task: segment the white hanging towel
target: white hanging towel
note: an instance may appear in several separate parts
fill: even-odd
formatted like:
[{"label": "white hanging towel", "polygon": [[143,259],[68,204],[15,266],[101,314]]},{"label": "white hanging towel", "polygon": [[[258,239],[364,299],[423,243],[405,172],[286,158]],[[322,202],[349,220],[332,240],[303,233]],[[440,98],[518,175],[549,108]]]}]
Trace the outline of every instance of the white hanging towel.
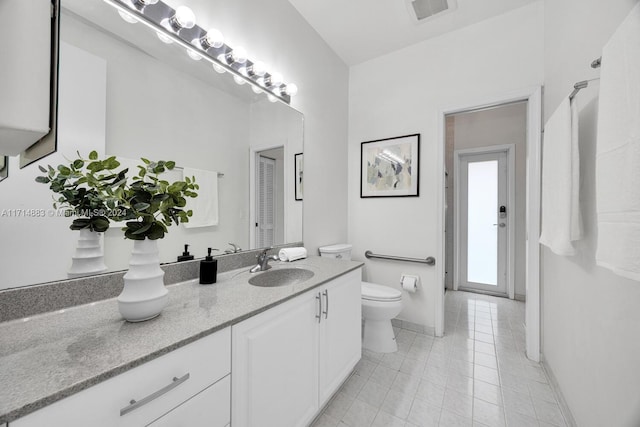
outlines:
[{"label": "white hanging towel", "polygon": [[624,277],[640,281],[640,4],[635,6],[605,46],[603,50],[600,88],[596,160],[596,186],[598,233],[598,245],[596,255],[596,263]]},{"label": "white hanging towel", "polygon": [[193,210],[193,216],[189,218],[189,222],[182,224],[187,228],[198,228],[218,225],[219,220],[218,211],[218,173],[214,171],[210,171],[188,168],[184,167],[183,174],[184,177],[195,177],[196,183],[200,188],[196,191],[199,195],[195,198],[187,198],[187,204],[184,210]]},{"label": "white hanging towel", "polygon": [[542,229],[540,239],[540,243],[550,248],[555,254],[563,256],[570,256],[576,253],[573,242],[582,239],[582,220],[579,201],[580,179],[580,169],[578,135],[578,108],[575,100],[565,98],[544,126],[542,176]]}]

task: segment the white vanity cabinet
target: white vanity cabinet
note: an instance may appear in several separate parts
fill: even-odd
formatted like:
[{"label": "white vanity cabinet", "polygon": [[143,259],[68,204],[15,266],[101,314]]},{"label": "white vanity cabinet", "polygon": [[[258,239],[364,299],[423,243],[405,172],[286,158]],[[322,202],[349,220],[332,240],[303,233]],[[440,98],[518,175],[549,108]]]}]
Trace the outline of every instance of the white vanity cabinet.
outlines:
[{"label": "white vanity cabinet", "polygon": [[233,365],[232,388],[232,413],[233,427],[305,427],[311,422],[321,408],[353,369],[361,354],[361,269],[357,269],[309,291],[289,301],[237,324],[232,327],[232,360]]},{"label": "white vanity cabinet", "polygon": [[173,351],[89,388],[52,404],[10,423],[12,427],[40,427],[45,425],[106,427],[153,426],[226,427],[230,422],[230,393],[231,343],[230,328],[226,328]]}]

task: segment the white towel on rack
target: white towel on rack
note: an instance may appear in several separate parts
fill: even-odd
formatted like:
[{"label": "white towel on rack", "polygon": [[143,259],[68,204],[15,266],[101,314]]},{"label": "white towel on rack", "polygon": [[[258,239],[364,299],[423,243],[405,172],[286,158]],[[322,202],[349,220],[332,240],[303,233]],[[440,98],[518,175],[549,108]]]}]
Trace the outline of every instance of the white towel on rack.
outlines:
[{"label": "white towel on rack", "polygon": [[195,177],[196,183],[200,188],[196,191],[199,195],[195,198],[187,198],[187,203],[185,210],[193,210],[193,216],[189,218],[189,222],[182,224],[187,228],[198,228],[218,225],[218,173],[214,171],[210,171],[188,168],[184,167],[183,174],[184,177]]},{"label": "white towel on rack", "polygon": [[575,249],[572,243],[582,238],[582,221],[579,202],[580,172],[578,133],[578,109],[576,101],[565,98],[545,125],[544,133],[542,175],[542,230],[539,242],[548,247],[557,255],[566,256],[575,255]]},{"label": "white towel on rack", "polygon": [[640,4],[635,6],[603,49],[599,104],[599,111],[596,158],[596,186],[598,229],[598,246],[596,254],[596,261],[598,265],[611,269],[615,273],[625,277],[640,281]]}]

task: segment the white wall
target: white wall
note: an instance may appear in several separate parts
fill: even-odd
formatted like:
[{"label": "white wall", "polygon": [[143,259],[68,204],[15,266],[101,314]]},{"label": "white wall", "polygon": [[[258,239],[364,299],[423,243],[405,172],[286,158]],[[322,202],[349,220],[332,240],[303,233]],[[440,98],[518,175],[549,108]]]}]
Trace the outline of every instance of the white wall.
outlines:
[{"label": "white wall", "polygon": [[[496,145],[515,144],[515,199],[513,205],[509,206],[508,216],[515,226],[515,290],[516,298],[523,299],[526,292],[525,286],[526,228],[526,125],[527,103],[519,103],[486,110],[464,113],[460,113],[449,116],[454,124],[452,142],[447,141],[447,169],[449,173],[447,180],[448,193],[447,226],[453,223],[454,208],[453,195],[454,182],[453,151],[455,150],[485,147]],[[452,231],[447,233],[447,269],[449,276],[453,276],[453,269],[448,266],[453,266],[453,249],[453,227],[446,229]]]},{"label": "white wall", "polygon": [[230,43],[246,47],[250,57],[261,59],[283,74],[286,81],[296,82],[300,91],[294,98],[291,105],[304,114],[305,189],[304,200],[304,241],[309,253],[316,254],[318,246],[347,241],[347,152],[346,148],[348,111],[348,68],[308,24],[287,0],[256,1],[252,0],[183,0],[183,4],[190,6],[196,12],[199,24],[205,28],[212,26],[220,29]]},{"label": "white wall", "polygon": [[[412,46],[351,68],[349,94],[349,239],[354,245],[353,258],[363,260],[365,250],[388,254],[415,257],[425,257],[436,253],[438,233],[437,217],[442,205],[437,199],[438,164],[442,162],[438,157],[438,128],[439,112],[450,107],[472,105],[482,102],[482,98],[542,83],[543,77],[543,3],[538,2],[472,26]],[[420,176],[420,198],[359,199],[360,142],[408,134],[421,133]],[[421,276],[422,288],[417,294],[405,295],[405,307],[399,318],[434,328],[435,288],[444,284],[435,275],[435,269],[424,265],[373,260],[366,261],[365,276],[367,280],[389,286],[398,286],[401,273],[414,273]]]},{"label": "white wall", "polygon": [[[578,255],[571,257],[559,257],[543,248],[542,301],[543,325],[543,356],[555,376],[578,426],[640,426],[640,308],[640,283],[623,278],[595,265],[597,238],[595,187],[595,159],[598,82],[579,92],[577,99],[580,106],[580,129],[581,185],[580,196],[585,228],[585,238],[579,245]],[[637,0],[614,0],[605,2],[594,0],[556,0],[547,2],[545,8],[545,121],[571,89],[575,82],[599,76],[599,72],[588,67],[592,60],[601,56],[604,45]]]}]

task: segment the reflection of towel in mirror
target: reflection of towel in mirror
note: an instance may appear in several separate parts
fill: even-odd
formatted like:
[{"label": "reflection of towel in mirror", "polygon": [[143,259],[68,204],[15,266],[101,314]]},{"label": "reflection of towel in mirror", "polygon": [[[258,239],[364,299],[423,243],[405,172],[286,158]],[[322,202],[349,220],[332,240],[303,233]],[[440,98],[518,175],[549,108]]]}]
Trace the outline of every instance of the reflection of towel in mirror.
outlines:
[{"label": "reflection of towel in mirror", "polygon": [[292,248],[284,248],[280,250],[278,255],[281,261],[293,261],[306,258],[307,256],[307,250],[303,247],[296,247]]},{"label": "reflection of towel in mirror", "polygon": [[196,198],[187,198],[187,204],[184,210],[193,210],[193,216],[189,218],[189,222],[182,224],[187,228],[195,228],[213,226],[217,225],[219,220],[218,211],[218,174],[214,171],[208,171],[188,168],[184,167],[183,177],[195,177],[195,181],[199,188],[196,192],[199,194]]},{"label": "reflection of towel in mirror", "polygon": [[598,240],[596,263],[624,277],[640,281],[640,98],[640,13],[640,3],[631,12],[616,31],[603,49],[599,104],[596,161],[596,184]]}]

